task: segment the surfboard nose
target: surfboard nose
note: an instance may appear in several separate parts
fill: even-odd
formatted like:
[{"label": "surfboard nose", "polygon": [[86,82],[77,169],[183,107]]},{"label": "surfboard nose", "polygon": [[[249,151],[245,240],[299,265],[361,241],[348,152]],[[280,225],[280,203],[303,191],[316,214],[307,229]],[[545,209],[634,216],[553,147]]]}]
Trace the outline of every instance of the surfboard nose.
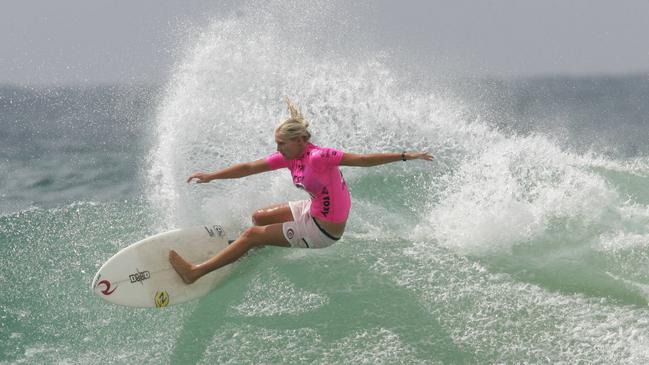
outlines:
[{"label": "surfboard nose", "polygon": [[223,229],[220,225],[200,226],[172,230],[154,235],[123,248],[109,259],[100,267],[92,281],[91,288],[94,294],[111,303],[136,307],[165,307],[195,299],[204,295],[222,281],[229,270],[230,266],[215,271],[190,286],[184,283],[169,261],[169,251],[174,249],[194,262],[202,262],[211,258],[216,254],[227,247],[227,239]]},{"label": "surfboard nose", "polygon": [[97,272],[95,276],[92,281],[90,288],[92,291],[96,293],[97,291],[96,289],[100,278],[101,276],[101,272]]}]

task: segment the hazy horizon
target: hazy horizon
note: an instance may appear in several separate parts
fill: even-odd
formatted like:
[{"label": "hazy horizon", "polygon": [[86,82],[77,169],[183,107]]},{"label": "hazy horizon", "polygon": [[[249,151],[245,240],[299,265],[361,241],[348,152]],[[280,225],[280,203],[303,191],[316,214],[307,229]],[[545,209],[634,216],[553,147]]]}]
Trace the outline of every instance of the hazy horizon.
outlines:
[{"label": "hazy horizon", "polygon": [[[371,48],[376,55],[388,54],[384,61],[392,67],[439,78],[465,78],[500,79],[550,77],[642,76],[649,75],[649,25],[649,3],[641,1],[618,3],[582,0],[565,3],[557,0],[520,3],[512,0],[477,3],[466,0],[451,2],[418,0],[401,3],[382,1],[349,4],[341,1],[333,2],[334,11],[320,14],[319,4],[290,1],[263,2],[264,6],[291,9],[299,14],[286,14],[287,19],[306,17],[319,29],[299,40],[307,44],[321,46],[320,42],[342,26],[343,35],[336,35],[336,41],[324,45],[327,51],[345,53],[359,46]],[[210,22],[246,15],[245,8],[256,7],[256,2],[216,1],[199,0],[187,2],[175,0],[160,4],[154,1],[101,3],[66,0],[54,3],[30,0],[6,4],[0,18],[0,85],[35,86],[122,84],[150,85],[167,83],[175,65],[181,62],[185,52]],[[279,22],[286,21],[281,13]]]}]

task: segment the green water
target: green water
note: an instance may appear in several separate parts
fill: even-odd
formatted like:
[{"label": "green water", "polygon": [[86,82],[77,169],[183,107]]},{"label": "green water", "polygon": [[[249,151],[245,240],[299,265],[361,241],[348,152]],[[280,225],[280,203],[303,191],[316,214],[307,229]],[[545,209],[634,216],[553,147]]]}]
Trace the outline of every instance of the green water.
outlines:
[{"label": "green water", "polygon": [[[598,254],[578,243],[567,243],[550,234],[542,241],[515,247],[511,253],[471,257],[458,255],[432,241],[405,238],[401,233],[370,237],[361,230],[352,230],[341,243],[326,250],[258,249],[242,259],[225,283],[199,301],[164,309],[135,309],[112,305],[93,295],[88,285],[99,266],[117,250],[152,233],[156,218],[146,202],[124,202],[106,203],[79,203],[56,209],[37,209],[0,217],[2,283],[0,351],[4,363],[302,363],[436,363],[559,362],[568,359],[590,362],[635,362],[639,357],[628,342],[641,344],[647,322],[646,293],[606,273],[626,263],[637,265],[647,261],[626,262],[617,255]],[[358,191],[368,181],[363,178],[351,186]],[[361,217],[351,217],[362,227]],[[371,189],[357,195],[372,193]]]}]

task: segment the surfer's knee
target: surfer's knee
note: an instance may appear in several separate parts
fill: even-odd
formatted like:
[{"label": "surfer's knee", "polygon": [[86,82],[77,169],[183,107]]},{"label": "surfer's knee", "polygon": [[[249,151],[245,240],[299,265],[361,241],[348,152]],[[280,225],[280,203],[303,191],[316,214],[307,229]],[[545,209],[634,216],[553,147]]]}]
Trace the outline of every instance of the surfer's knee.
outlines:
[{"label": "surfer's knee", "polygon": [[253,225],[258,226],[260,226],[264,216],[264,212],[262,209],[258,209],[253,213],[251,218],[252,220]]},{"label": "surfer's knee", "polygon": [[252,226],[245,230],[241,235],[244,240],[249,247],[254,247],[259,245],[260,244],[260,240],[258,239],[262,236],[263,232],[263,231],[262,227],[256,226]]}]

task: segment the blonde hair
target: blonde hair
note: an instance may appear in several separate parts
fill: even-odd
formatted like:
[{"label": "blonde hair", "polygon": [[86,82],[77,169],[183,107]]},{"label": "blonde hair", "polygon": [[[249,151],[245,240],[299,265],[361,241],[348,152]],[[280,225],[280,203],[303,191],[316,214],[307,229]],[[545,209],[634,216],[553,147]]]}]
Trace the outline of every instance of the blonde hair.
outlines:
[{"label": "blonde hair", "polygon": [[291,117],[283,122],[277,127],[276,132],[283,138],[290,140],[294,140],[303,137],[307,141],[310,139],[311,135],[308,129],[309,123],[304,118],[297,108],[288,97],[284,97],[284,99],[287,104]]}]

